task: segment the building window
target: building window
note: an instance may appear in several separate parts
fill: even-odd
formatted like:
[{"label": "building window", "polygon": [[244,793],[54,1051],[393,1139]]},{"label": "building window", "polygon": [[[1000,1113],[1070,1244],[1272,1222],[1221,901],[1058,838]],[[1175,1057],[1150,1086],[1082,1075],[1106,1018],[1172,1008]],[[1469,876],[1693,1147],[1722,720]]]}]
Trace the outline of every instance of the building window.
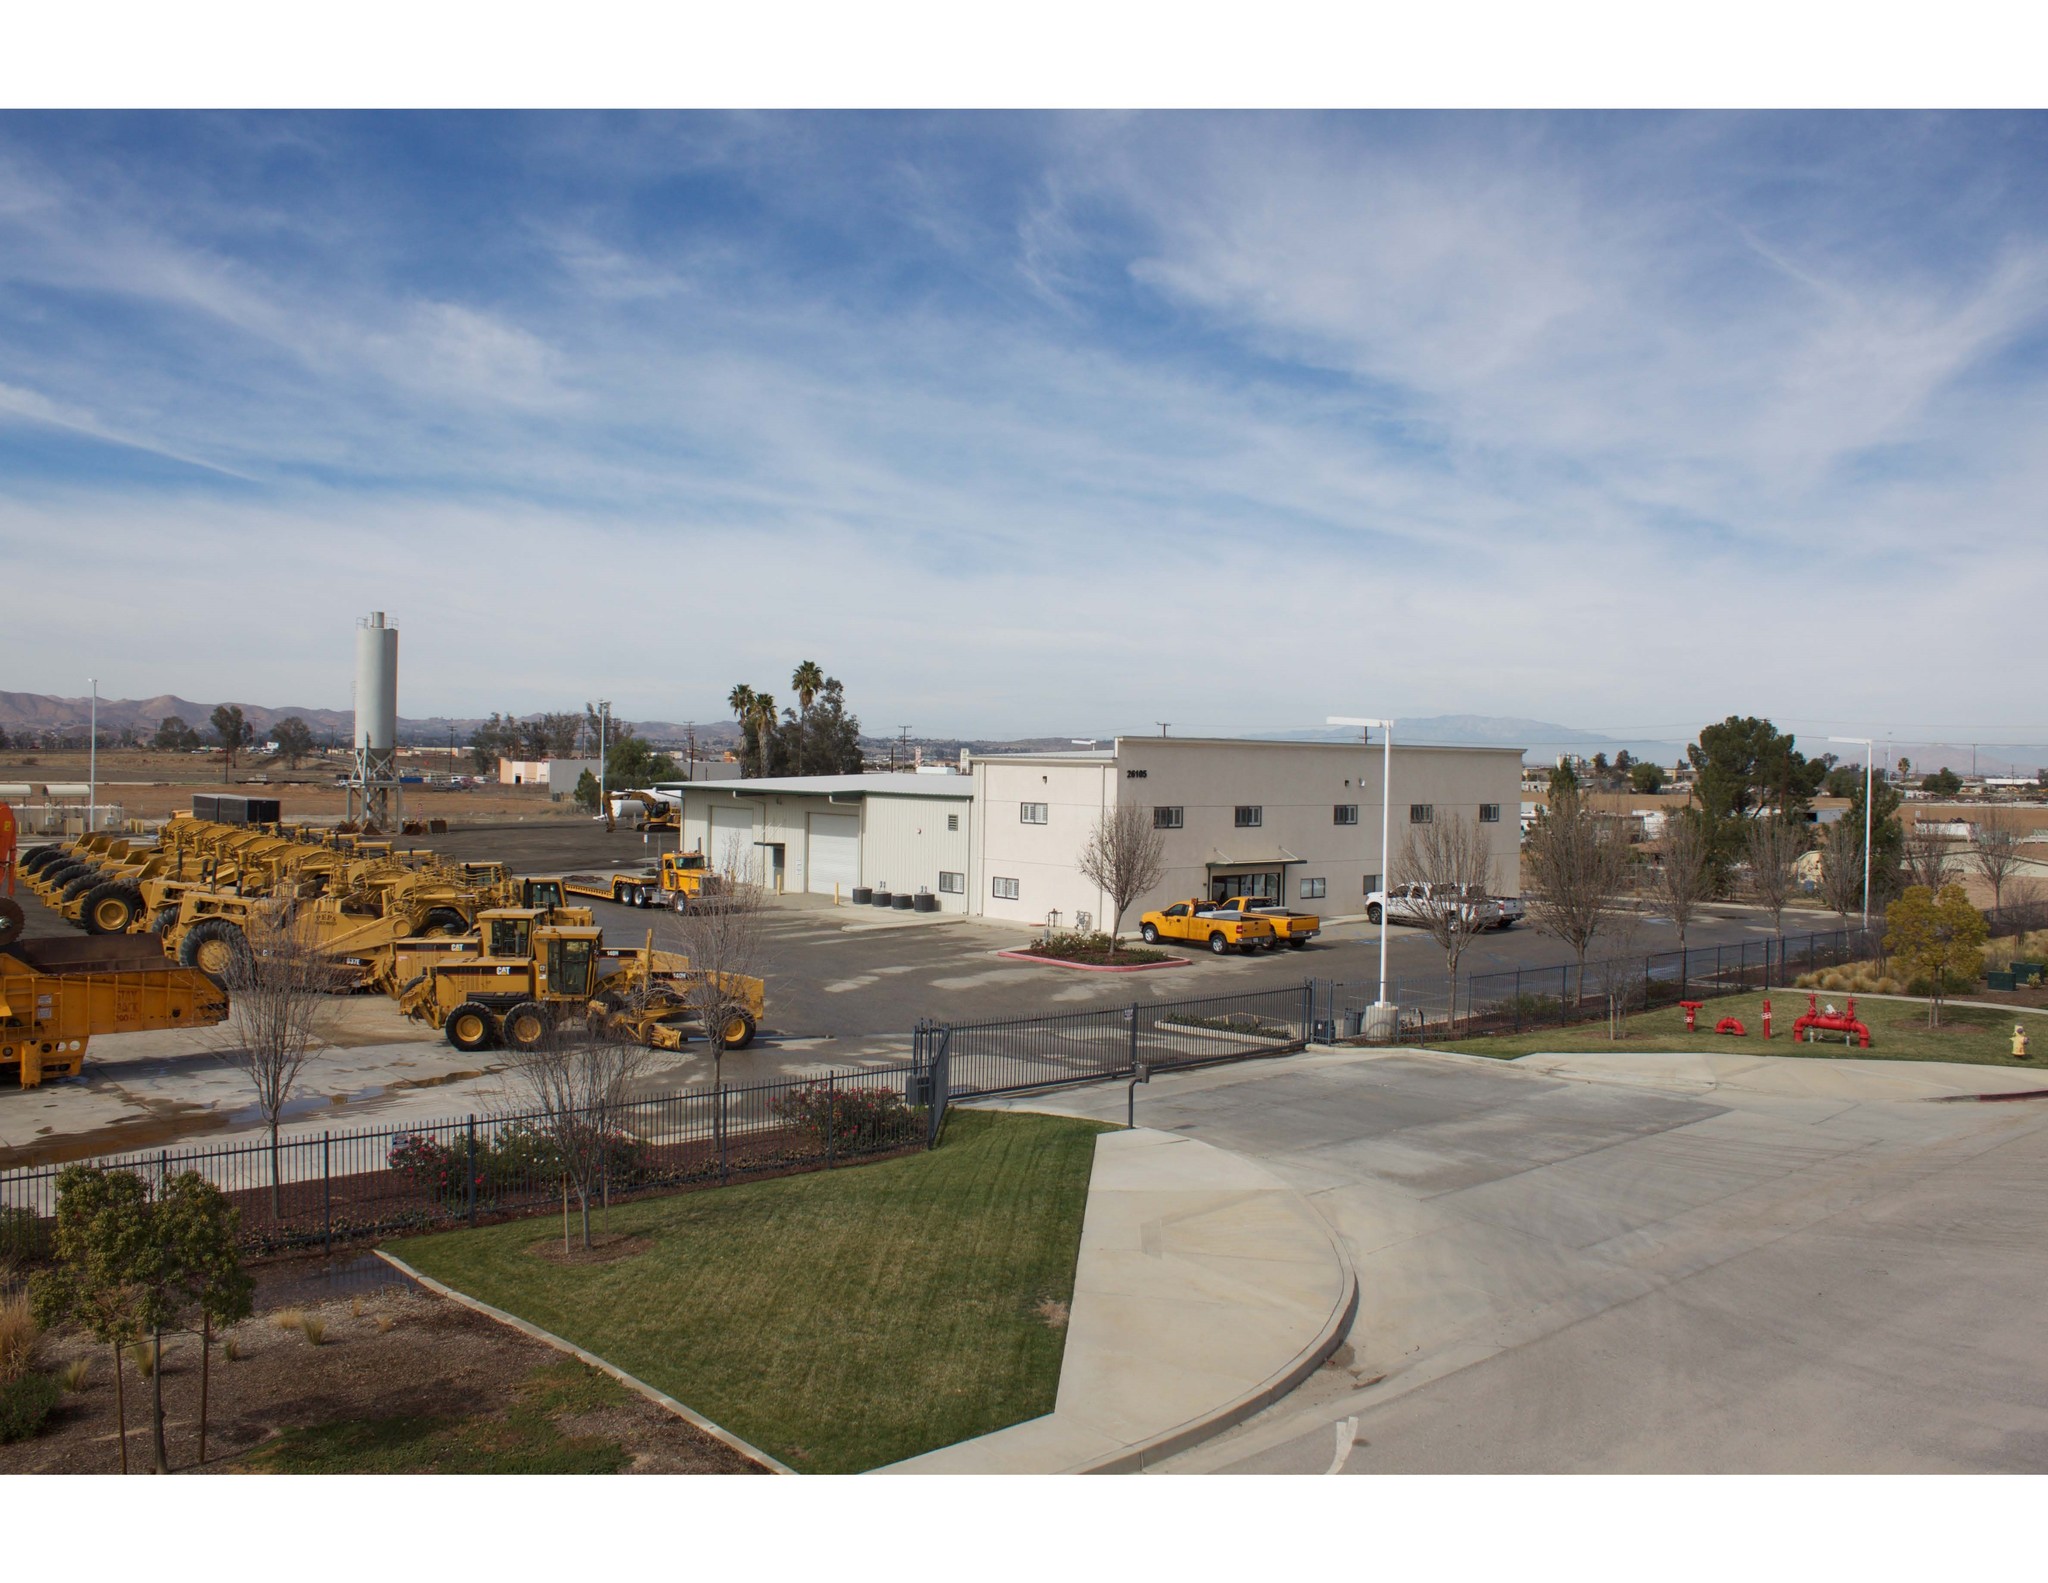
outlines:
[{"label": "building window", "polygon": [[947,831],[956,833],[959,829],[959,814],[947,814]]},{"label": "building window", "polygon": [[1358,824],[1358,805],[1353,804],[1334,805],[1333,816],[1333,824],[1340,826],[1354,826]]},{"label": "building window", "polygon": [[1411,804],[1409,817],[1411,824],[1427,824],[1433,822],[1434,812],[1433,805],[1425,803]]},{"label": "building window", "polygon": [[938,878],[938,891],[943,894],[965,894],[964,874],[956,872],[940,871]]},{"label": "building window", "polygon": [[1314,900],[1323,899],[1327,897],[1326,878],[1305,878],[1300,881],[1300,900]]},{"label": "building window", "polygon": [[1027,824],[1046,825],[1048,821],[1048,805],[1044,803],[1025,802],[1020,804],[1020,822]]},{"label": "building window", "polygon": [[1362,893],[1368,895],[1377,890],[1381,889],[1382,876],[1378,874],[1368,874],[1363,877],[1363,888]]},{"label": "building window", "polygon": [[1153,828],[1161,830],[1184,828],[1184,808],[1179,806],[1154,806],[1153,811]]},{"label": "building window", "polygon": [[1016,900],[1020,898],[1019,880],[1012,878],[992,877],[992,897],[996,899]]},{"label": "building window", "polygon": [[1500,805],[1496,803],[1482,803],[1479,808],[1479,818],[1481,823],[1500,823]]},{"label": "building window", "polygon": [[1257,805],[1238,805],[1235,809],[1235,827],[1240,828],[1257,828],[1262,826],[1262,807]]}]

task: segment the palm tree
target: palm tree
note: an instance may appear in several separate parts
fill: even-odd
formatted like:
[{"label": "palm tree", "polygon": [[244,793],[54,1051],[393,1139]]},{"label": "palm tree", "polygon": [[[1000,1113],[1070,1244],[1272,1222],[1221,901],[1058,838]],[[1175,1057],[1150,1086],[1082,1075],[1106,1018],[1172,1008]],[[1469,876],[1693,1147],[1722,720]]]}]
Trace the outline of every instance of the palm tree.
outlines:
[{"label": "palm tree", "polygon": [[753,689],[745,683],[735,685],[728,696],[728,704],[736,718],[745,723],[755,697]]},{"label": "palm tree", "polygon": [[814,698],[823,687],[825,678],[820,668],[815,662],[806,660],[797,667],[792,677],[791,685],[798,698],[800,707],[804,711],[808,711]]},{"label": "palm tree", "polygon": [[756,776],[765,776],[768,765],[769,745],[778,720],[778,707],[774,695],[763,693],[753,694],[751,701],[751,715],[748,721],[753,730],[756,744]]}]

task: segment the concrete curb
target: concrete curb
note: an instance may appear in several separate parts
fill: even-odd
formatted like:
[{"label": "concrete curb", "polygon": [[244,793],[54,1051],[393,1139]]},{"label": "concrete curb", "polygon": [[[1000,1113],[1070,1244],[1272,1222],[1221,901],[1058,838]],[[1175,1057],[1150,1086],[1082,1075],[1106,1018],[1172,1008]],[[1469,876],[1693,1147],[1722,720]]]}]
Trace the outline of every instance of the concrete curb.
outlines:
[{"label": "concrete curb", "polygon": [[777,1474],[796,1474],[794,1470],[664,1393],[630,1375],[604,1359],[507,1312],[458,1291],[423,1274],[381,1247],[371,1251],[400,1273],[438,1295],[555,1348],[604,1373],[632,1391],[730,1447],[752,1461]]},{"label": "concrete curb", "polygon": [[1190,959],[1172,958],[1160,962],[1119,965],[1078,963],[1012,950],[998,950],[991,954],[1001,958],[1076,971],[1103,973],[1130,973],[1190,966]]},{"label": "concrete curb", "polygon": [[1335,1351],[1355,1319],[1360,1297],[1357,1273],[1339,1241],[1318,1215],[1314,1216],[1345,1274],[1343,1291],[1318,1337],[1259,1387],[1231,1403],[1168,1430],[1143,1443],[1070,1470],[1082,1474],[1135,1473],[1212,1438],[1241,1423],[1290,1393]]}]

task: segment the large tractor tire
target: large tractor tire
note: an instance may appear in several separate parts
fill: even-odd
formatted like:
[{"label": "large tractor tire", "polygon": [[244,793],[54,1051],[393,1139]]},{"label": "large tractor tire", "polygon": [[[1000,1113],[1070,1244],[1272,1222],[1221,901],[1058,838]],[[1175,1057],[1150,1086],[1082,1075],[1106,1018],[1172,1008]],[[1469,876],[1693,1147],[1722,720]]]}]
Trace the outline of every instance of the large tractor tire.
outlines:
[{"label": "large tractor tire", "polygon": [[59,892],[63,886],[86,870],[86,865],[76,858],[66,858],[46,866],[36,877],[37,883],[34,888],[46,897]]},{"label": "large tractor tire", "polygon": [[161,936],[167,934],[177,923],[181,908],[175,904],[167,904],[158,908],[151,921],[150,931]]},{"label": "large tractor tire", "polygon": [[111,881],[95,887],[86,893],[81,915],[86,932],[97,935],[120,934],[127,933],[142,915],[144,904],[139,889],[127,882]]},{"label": "large tractor tire", "polygon": [[20,935],[25,927],[25,914],[20,905],[11,898],[0,897],[0,946],[7,945]]},{"label": "large tractor tire", "polygon": [[87,870],[67,882],[58,898],[61,905],[83,897],[88,891],[105,882],[95,870]]},{"label": "large tractor tire", "polygon": [[742,1011],[731,1014],[726,1024],[724,1046],[727,1051],[746,1049],[753,1041],[757,1031],[757,1025],[750,1014]]},{"label": "large tractor tire", "polygon": [[179,944],[178,959],[182,965],[199,969],[218,984],[225,984],[235,970],[250,959],[250,949],[243,931],[227,919],[203,919],[188,930]]},{"label": "large tractor tire", "polygon": [[21,860],[19,867],[22,875],[33,875],[64,857],[63,849],[59,846],[50,845],[36,848]]},{"label": "large tractor tire", "polygon": [[487,1050],[495,1046],[498,1040],[498,1028],[493,1012],[479,1003],[472,1001],[459,1004],[448,1018],[445,1028],[446,1041],[455,1049],[468,1053]]},{"label": "large tractor tire", "polygon": [[459,910],[451,907],[435,907],[428,912],[422,922],[419,932],[420,937],[456,937],[468,933],[470,926]]},{"label": "large tractor tire", "polygon": [[501,1027],[503,1042],[507,1048],[523,1052],[535,1050],[544,1044],[552,1030],[552,1019],[546,1007],[536,1002],[529,1001],[516,1004],[504,1014]]}]

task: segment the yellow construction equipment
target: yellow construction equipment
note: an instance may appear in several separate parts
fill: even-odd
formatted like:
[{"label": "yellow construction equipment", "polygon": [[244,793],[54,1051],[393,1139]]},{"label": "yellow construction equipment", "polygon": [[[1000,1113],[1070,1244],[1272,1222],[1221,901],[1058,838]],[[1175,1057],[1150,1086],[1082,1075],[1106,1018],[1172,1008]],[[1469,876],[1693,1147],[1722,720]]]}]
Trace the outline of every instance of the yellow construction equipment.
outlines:
[{"label": "yellow construction equipment", "polygon": [[[618,1034],[656,1048],[679,1048],[696,1019],[685,997],[691,968],[686,957],[653,949],[651,931],[643,948],[607,948],[596,926],[552,923],[536,909],[490,909],[479,916],[477,939],[408,948],[402,954],[404,967],[416,970],[400,994],[401,1011],[444,1031],[449,1044],[468,1053],[503,1045],[519,1051],[534,1048],[564,1024],[581,1019],[594,1031]],[[738,979],[746,1010],[734,1013],[724,1041],[728,1049],[743,1048],[753,1040],[764,1007],[765,987],[758,978]]]},{"label": "yellow construction equipment", "polygon": [[622,905],[667,907],[686,912],[692,898],[717,893],[722,883],[700,852],[662,853],[657,870],[605,875],[574,874],[567,876],[567,890],[572,894],[606,900]]},{"label": "yellow construction equipment", "polygon": [[166,963],[155,943],[146,938],[96,937],[80,939],[18,940],[0,947],[0,1077],[11,1075],[26,1089],[51,1078],[79,1075],[92,1035],[216,1025],[228,1016],[228,995],[199,971]]},{"label": "yellow construction equipment", "polygon": [[679,806],[641,789],[609,793],[612,815],[614,819],[625,812],[621,804],[630,803],[638,805],[643,811],[638,827],[649,832],[673,831],[679,828]]}]

